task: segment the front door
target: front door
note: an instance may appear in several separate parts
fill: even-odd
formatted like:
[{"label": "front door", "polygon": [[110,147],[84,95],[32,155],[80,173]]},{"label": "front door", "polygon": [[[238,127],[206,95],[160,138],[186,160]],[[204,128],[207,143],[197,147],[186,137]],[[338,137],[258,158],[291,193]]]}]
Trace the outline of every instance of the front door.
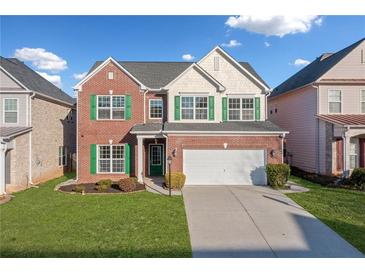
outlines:
[{"label": "front door", "polygon": [[164,163],[164,157],[163,148],[164,148],[163,144],[150,144],[149,149],[149,175],[152,176],[160,176],[164,175],[163,169]]}]

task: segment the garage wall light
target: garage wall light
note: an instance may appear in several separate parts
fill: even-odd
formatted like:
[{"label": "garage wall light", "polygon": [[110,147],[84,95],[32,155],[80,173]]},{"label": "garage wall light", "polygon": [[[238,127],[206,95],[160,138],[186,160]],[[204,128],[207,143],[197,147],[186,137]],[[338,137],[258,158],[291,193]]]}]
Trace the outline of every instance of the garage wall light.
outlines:
[{"label": "garage wall light", "polygon": [[273,148],[270,152],[270,155],[273,159],[275,157],[276,153],[276,152]]},{"label": "garage wall light", "polygon": [[227,149],[228,144],[226,143],[223,144],[224,149]]}]

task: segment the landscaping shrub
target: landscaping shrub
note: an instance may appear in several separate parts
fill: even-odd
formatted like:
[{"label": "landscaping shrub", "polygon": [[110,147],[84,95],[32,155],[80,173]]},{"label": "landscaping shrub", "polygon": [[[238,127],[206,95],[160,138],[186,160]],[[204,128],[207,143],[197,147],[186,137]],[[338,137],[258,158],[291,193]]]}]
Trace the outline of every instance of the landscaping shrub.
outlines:
[{"label": "landscaping shrub", "polygon": [[112,184],[112,180],[108,179],[101,179],[103,180],[99,180],[96,184],[96,185],[101,186],[106,186],[104,187],[109,188]]},{"label": "landscaping shrub", "polygon": [[77,186],[76,184],[73,190],[74,192],[81,193],[84,191],[85,191],[85,186],[81,184],[78,184]]},{"label": "landscaping shrub", "polygon": [[[180,190],[184,186],[186,178],[185,174],[184,174],[181,172],[171,172],[171,188],[175,189],[179,189]],[[165,186],[168,187],[169,187],[169,173],[166,173],[165,176]]]},{"label": "landscaping shrub", "polygon": [[266,167],[266,171],[268,179],[269,185],[275,188],[283,188],[285,185],[290,175],[290,169],[289,165],[285,164],[268,164]]},{"label": "landscaping shrub", "polygon": [[363,190],[365,189],[365,168],[355,168],[352,173],[350,179],[350,183],[355,186],[355,187],[360,189]]},{"label": "landscaping shrub", "polygon": [[124,192],[131,192],[135,190],[136,189],[137,179],[136,177],[131,177],[129,178],[125,178],[120,180],[118,185],[119,185],[120,190]]}]

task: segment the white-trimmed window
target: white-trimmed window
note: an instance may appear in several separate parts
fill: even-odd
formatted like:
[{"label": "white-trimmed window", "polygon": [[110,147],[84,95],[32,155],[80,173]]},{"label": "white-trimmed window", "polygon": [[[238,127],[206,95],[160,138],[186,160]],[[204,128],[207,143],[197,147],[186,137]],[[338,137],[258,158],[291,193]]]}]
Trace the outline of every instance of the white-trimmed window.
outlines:
[{"label": "white-trimmed window", "polygon": [[357,139],[351,139],[350,144],[349,154],[350,160],[350,169],[354,169],[354,168],[358,167],[358,146]]},{"label": "white-trimmed window", "polygon": [[365,113],[365,90],[361,90],[360,99],[361,109],[361,113]]},{"label": "white-trimmed window", "polygon": [[328,109],[329,113],[335,114],[336,113],[341,113],[342,109],[342,94],[341,90],[329,90],[328,93]]},{"label": "white-trimmed window", "polygon": [[97,110],[98,120],[124,120],[125,118],[125,96],[109,95],[101,95],[97,96]]},{"label": "white-trimmed window", "polygon": [[149,118],[152,119],[159,119],[163,117],[163,100],[161,99],[150,99],[149,102]]},{"label": "white-trimmed window", "polygon": [[181,99],[181,119],[186,120],[207,120],[208,118],[208,97],[206,96],[182,96]]},{"label": "white-trimmed window", "polygon": [[19,123],[18,122],[18,99],[16,98],[4,98],[3,104],[4,116],[4,123],[15,124]]},{"label": "white-trimmed window", "polygon": [[114,79],[114,72],[110,71],[108,73],[108,79],[110,80]]},{"label": "white-trimmed window", "polygon": [[59,146],[59,154],[58,158],[59,162],[59,166],[67,166],[67,155],[68,151],[66,146]]},{"label": "white-trimmed window", "polygon": [[98,145],[97,148],[97,156],[98,170],[97,168],[98,173],[124,173],[125,171],[125,147],[122,143],[117,145]]},{"label": "white-trimmed window", "polygon": [[254,97],[231,97],[233,98],[228,98],[228,120],[235,121],[253,121],[255,117],[255,110]]}]

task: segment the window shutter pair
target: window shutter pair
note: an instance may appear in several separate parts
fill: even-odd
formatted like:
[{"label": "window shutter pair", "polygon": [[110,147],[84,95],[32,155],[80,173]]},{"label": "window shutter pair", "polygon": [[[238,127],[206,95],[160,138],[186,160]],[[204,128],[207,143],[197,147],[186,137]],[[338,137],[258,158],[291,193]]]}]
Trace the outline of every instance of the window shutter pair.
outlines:
[{"label": "window shutter pair", "polygon": [[[260,97],[256,97],[254,98],[255,110],[255,120],[258,121],[260,120]],[[227,121],[227,97],[223,97],[222,100],[222,121]]]},{"label": "window shutter pair", "polygon": [[255,120],[258,121],[260,120],[260,97],[255,97]]},{"label": "window shutter pair", "polygon": [[[214,120],[214,96],[209,96],[208,107],[209,110],[208,115],[209,120]],[[175,105],[175,109],[174,116],[175,120],[180,120],[180,96],[175,96],[174,101]]]},{"label": "window shutter pair", "polygon": [[[90,147],[90,174],[96,174],[97,164],[97,148],[96,144],[91,144]],[[125,156],[124,155],[125,160],[125,173],[129,175],[130,175],[130,146],[127,142],[125,145],[125,152],[124,150]]]},{"label": "window shutter pair", "polygon": [[[91,95],[90,98],[90,120],[96,120],[97,114],[97,96],[95,95]],[[125,120],[130,120],[132,116],[131,107],[131,95],[126,95],[125,98]]]}]

